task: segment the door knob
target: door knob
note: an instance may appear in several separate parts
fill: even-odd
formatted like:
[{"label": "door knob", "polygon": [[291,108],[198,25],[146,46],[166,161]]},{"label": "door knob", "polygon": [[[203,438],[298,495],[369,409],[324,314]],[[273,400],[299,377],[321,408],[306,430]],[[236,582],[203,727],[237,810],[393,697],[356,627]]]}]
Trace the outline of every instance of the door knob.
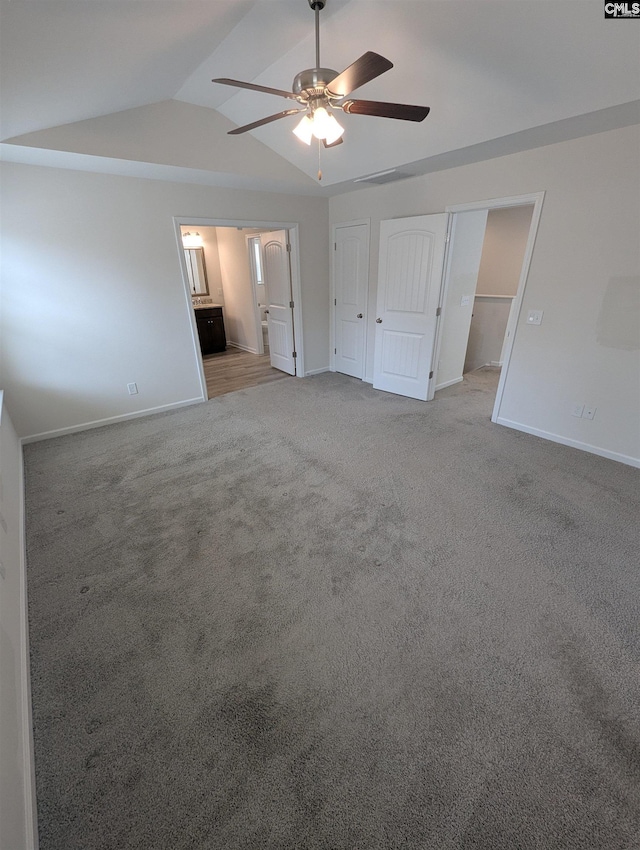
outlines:
[{"label": "door knob", "polygon": [[360,319],[363,318],[363,314],[362,313],[358,313],[356,317]]},{"label": "door knob", "polygon": [[382,323],[382,319],[381,318],[377,318],[376,321],[376,323],[380,324]]},{"label": "door knob", "polygon": [[263,312],[265,312],[265,314],[269,314],[269,310],[267,309]]}]

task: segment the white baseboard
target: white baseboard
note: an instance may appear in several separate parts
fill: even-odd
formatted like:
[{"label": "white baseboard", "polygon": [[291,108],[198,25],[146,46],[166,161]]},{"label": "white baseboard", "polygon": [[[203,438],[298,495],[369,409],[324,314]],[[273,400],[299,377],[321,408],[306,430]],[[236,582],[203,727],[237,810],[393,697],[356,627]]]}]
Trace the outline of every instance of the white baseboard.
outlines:
[{"label": "white baseboard", "polygon": [[20,449],[19,468],[19,517],[20,555],[19,567],[20,573],[19,593],[21,644],[19,651],[21,725],[23,737],[23,785],[26,850],[38,850],[39,845],[37,811],[31,687],[27,589],[26,584],[26,549],[24,476],[23,453]]},{"label": "white baseboard", "polygon": [[21,438],[21,445],[66,435],[121,422],[171,410],[203,402],[208,399],[201,397],[192,398],[173,403],[106,418],[99,420],[91,421],[68,427],[49,431],[27,436]]},{"label": "white baseboard", "polygon": [[463,377],[461,375],[460,377],[441,384],[436,385],[435,390],[436,391],[440,390],[459,383],[463,381]]},{"label": "white baseboard", "polygon": [[323,373],[325,372],[332,371],[328,365],[327,367],[324,367],[317,369],[305,371],[305,377]]},{"label": "white baseboard", "polygon": [[584,451],[634,467],[640,468],[640,458],[636,458],[566,437],[543,430],[531,427],[499,416],[496,421],[498,424],[554,442]]},{"label": "white baseboard", "polygon": [[490,361],[489,366],[502,368],[501,367],[503,366],[503,361]]},{"label": "white baseboard", "polygon": [[239,343],[231,340],[227,340],[227,345],[253,354],[259,354],[257,348],[253,348]]}]

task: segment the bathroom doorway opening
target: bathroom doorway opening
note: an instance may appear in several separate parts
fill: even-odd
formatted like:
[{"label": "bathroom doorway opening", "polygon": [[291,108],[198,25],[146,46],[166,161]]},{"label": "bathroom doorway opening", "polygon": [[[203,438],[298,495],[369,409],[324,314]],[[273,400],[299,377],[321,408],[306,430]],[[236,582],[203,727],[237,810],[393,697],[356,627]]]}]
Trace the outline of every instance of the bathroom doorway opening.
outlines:
[{"label": "bathroom doorway opening", "polygon": [[[215,219],[175,217],[174,222],[185,295],[185,305],[191,325],[195,367],[199,374],[203,400],[222,394],[225,388],[231,391],[277,379],[286,374],[304,376],[304,350],[297,223],[285,222],[234,221]],[[266,292],[266,271],[280,270],[288,292],[280,300],[286,304],[286,314],[278,311],[280,304],[276,304],[272,335],[277,343],[265,352],[263,332],[254,279],[254,265],[257,261]],[[196,237],[202,248],[207,284],[206,292],[193,293],[193,276],[187,262],[183,237],[188,231],[191,244]],[[223,325],[224,346],[214,351],[202,346],[202,326],[217,322]],[[259,255],[248,250],[251,240],[262,240]],[[288,321],[289,335],[284,334]]]}]

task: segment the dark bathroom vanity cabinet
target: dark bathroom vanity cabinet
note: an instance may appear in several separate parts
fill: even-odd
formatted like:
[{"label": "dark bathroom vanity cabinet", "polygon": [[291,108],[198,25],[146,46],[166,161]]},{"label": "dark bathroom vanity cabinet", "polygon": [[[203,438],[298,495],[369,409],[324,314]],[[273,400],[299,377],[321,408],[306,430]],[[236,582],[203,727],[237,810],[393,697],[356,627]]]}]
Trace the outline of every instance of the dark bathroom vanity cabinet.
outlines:
[{"label": "dark bathroom vanity cabinet", "polygon": [[224,351],[226,347],[226,340],[222,308],[221,306],[214,307],[200,308],[195,310],[196,321],[202,355]]}]

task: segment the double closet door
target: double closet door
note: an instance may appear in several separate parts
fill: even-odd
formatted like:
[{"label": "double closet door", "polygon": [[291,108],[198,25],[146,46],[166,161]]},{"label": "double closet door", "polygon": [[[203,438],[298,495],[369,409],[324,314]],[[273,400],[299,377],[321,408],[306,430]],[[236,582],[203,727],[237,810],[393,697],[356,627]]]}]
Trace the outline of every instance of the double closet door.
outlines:
[{"label": "double closet door", "polygon": [[[381,221],[378,269],[378,287],[375,317],[373,388],[423,400],[433,397],[432,364],[437,324],[438,306],[446,242],[448,214],[431,215]],[[368,273],[368,224],[337,227],[334,249],[335,311],[335,369],[361,379],[365,377]]]}]

